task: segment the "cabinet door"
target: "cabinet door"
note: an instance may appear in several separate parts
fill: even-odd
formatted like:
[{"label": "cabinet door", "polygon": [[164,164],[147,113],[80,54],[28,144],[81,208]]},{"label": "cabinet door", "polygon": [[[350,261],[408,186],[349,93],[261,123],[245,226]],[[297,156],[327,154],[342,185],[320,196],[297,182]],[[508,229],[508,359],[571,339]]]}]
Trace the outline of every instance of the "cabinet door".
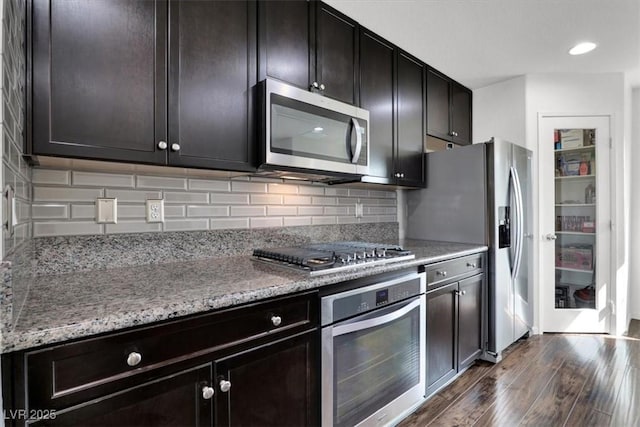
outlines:
[{"label": "cabinet door", "polygon": [[194,1],[171,1],[170,6],[170,62],[169,125],[169,163],[173,165],[232,170],[254,170],[252,124],[250,110],[250,88],[256,84],[256,4],[252,1]]},{"label": "cabinet door", "polygon": [[[216,425],[225,426],[300,426],[317,425],[319,418],[318,410],[319,395],[317,390],[318,350],[319,335],[317,329],[294,337],[244,352],[216,362]],[[230,388],[225,393],[221,388],[221,381],[229,381]]]},{"label": "cabinet door", "polygon": [[395,46],[379,38],[375,33],[362,29],[360,37],[360,106],[370,111],[370,133],[369,138],[370,159],[369,177],[379,178],[374,182],[389,183],[393,172],[394,110],[394,64]]},{"label": "cabinet door", "polygon": [[424,131],[425,111],[424,105],[425,93],[425,82],[424,65],[420,62],[399,51],[397,59],[397,133],[394,167],[398,185],[414,186],[419,187],[424,186],[423,166],[424,162],[423,148],[425,135]]},{"label": "cabinet door", "polygon": [[459,284],[455,282],[426,294],[426,308],[427,322],[426,329],[427,377],[426,396],[431,394],[456,375],[457,369],[456,345],[457,339],[456,292]]},{"label": "cabinet door", "polygon": [[470,90],[452,81],[451,88],[451,125],[452,141],[458,144],[466,145],[471,144],[472,140],[471,128],[472,94]]},{"label": "cabinet door", "polygon": [[357,72],[359,33],[357,23],[334,9],[321,2],[317,2],[317,33],[315,49],[316,55],[316,75],[315,80],[325,85],[324,95],[351,104],[357,104],[358,76]]},{"label": "cabinet door", "polygon": [[427,73],[427,91],[426,95],[427,103],[427,133],[432,136],[450,141],[450,124],[449,120],[450,110],[450,93],[449,80],[433,70],[429,69]]},{"label": "cabinet door", "polygon": [[463,369],[473,363],[482,351],[482,307],[484,283],[484,276],[481,274],[459,281],[458,313],[459,329],[458,338],[458,370]]},{"label": "cabinet door", "polygon": [[165,163],[166,152],[156,148],[158,142],[166,139],[166,39],[167,9],[164,1],[112,0],[77,0],[57,1],[35,0],[32,5],[33,32],[32,37],[32,96],[33,102],[32,121],[33,133],[31,147],[33,153],[65,156],[154,163]]},{"label": "cabinet door", "polygon": [[304,89],[308,89],[315,63],[311,50],[313,43],[312,36],[315,32],[313,17],[315,13],[313,4],[304,0],[271,0],[258,2],[259,24],[259,80],[270,77],[298,86]]},{"label": "cabinet door", "polygon": [[203,387],[211,385],[212,367],[210,363],[195,368],[186,370],[151,381],[75,407],[65,412],[57,412],[54,420],[44,420],[34,424],[40,426],[109,426],[118,427],[128,425],[156,427],[199,426],[213,426],[212,399],[203,398]]}]

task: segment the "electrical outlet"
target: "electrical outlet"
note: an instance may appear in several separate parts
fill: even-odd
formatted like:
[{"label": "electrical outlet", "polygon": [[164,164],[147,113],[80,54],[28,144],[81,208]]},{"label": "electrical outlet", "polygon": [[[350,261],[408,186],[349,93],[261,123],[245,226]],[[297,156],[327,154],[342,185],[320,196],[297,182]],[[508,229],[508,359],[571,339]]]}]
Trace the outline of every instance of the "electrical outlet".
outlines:
[{"label": "electrical outlet", "polygon": [[164,199],[147,199],[146,204],[146,219],[148,223],[164,223]]},{"label": "electrical outlet", "polygon": [[96,223],[110,223],[114,224],[117,223],[117,198],[96,198]]},{"label": "electrical outlet", "polygon": [[363,204],[358,202],[355,206],[355,216],[358,218],[362,218],[363,216]]}]

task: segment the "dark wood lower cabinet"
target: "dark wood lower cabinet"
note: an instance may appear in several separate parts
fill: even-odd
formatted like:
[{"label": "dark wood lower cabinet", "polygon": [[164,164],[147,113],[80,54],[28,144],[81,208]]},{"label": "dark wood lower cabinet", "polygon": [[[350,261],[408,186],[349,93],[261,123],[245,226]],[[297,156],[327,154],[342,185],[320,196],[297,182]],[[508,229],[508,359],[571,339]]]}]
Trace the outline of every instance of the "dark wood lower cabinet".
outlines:
[{"label": "dark wood lower cabinet", "polygon": [[318,344],[318,331],[312,331],[301,335],[232,356],[216,363],[216,381],[218,391],[222,380],[232,383],[228,392],[217,392],[216,403],[216,426],[304,426],[317,425],[319,418],[319,397],[317,392]]},{"label": "dark wood lower cabinet", "polygon": [[[91,427],[98,426],[121,427],[125,426],[154,427],[213,426],[213,410],[212,399],[204,399],[202,388],[211,385],[212,363],[203,365],[172,374],[71,408],[50,413],[52,419],[41,420],[33,424],[40,426],[76,426]],[[48,414],[47,410],[41,413]]]},{"label": "dark wood lower cabinet", "polygon": [[427,318],[426,333],[427,374],[426,396],[431,395],[455,377],[474,362],[482,354],[483,324],[483,311],[484,273],[476,275],[446,284],[426,294],[426,308]]}]

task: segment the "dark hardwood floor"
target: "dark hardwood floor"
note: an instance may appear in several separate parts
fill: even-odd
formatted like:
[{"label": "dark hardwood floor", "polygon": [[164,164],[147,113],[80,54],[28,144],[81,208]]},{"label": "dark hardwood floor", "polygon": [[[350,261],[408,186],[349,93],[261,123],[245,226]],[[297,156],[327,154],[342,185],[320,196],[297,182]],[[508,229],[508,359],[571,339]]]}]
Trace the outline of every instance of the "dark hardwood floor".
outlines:
[{"label": "dark hardwood floor", "polygon": [[629,337],[615,337],[604,335],[543,334],[521,340],[509,348],[501,363],[495,365],[485,362],[478,362],[451,384],[430,399],[414,413],[402,422],[399,426],[514,426],[518,425],[537,426],[640,426],[640,323],[631,324]]}]

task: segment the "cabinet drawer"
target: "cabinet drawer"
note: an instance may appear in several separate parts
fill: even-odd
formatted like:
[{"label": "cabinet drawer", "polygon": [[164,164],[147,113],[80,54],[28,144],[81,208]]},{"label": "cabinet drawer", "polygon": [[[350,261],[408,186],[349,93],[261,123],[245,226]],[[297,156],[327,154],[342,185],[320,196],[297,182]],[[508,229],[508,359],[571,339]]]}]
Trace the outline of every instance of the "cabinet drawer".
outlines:
[{"label": "cabinet drawer", "polygon": [[29,408],[57,409],[103,395],[125,385],[130,381],[138,381],[156,375],[159,368],[243,343],[270,337],[277,337],[315,327],[318,323],[317,294],[313,292],[221,311],[191,318],[104,336],[26,353],[26,362]]},{"label": "cabinet drawer", "polygon": [[426,267],[427,277],[427,290],[437,287],[449,281],[453,278],[460,278],[481,272],[484,267],[484,258],[483,254],[475,254],[430,265]]}]

